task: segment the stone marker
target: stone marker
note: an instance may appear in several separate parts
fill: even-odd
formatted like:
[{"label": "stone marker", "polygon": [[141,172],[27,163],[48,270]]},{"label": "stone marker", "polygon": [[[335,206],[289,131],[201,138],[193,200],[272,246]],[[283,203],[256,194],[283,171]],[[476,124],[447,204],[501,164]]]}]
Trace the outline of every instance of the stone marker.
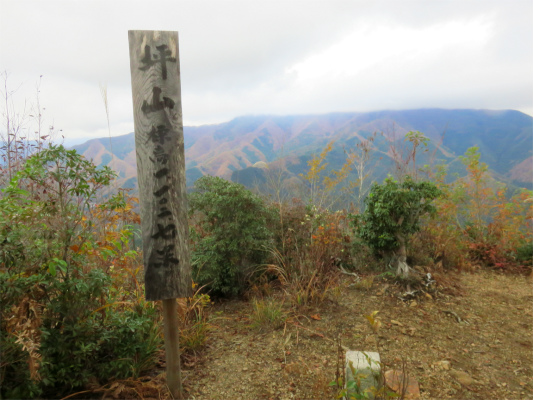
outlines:
[{"label": "stone marker", "polygon": [[380,389],[382,384],[381,379],[381,366],[379,353],[375,352],[347,351],[346,354],[346,363],[345,380],[348,391],[346,399],[349,399],[349,393],[356,393],[351,387],[350,382],[355,382],[358,389],[356,390],[361,394],[369,391],[370,399],[374,399],[372,392]]}]

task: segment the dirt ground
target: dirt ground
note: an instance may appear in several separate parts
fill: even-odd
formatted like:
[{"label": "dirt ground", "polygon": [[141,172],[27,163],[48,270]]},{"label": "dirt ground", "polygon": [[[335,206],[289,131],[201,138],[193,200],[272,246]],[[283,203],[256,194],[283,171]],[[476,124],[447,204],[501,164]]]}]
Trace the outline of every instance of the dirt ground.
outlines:
[{"label": "dirt ground", "polygon": [[[414,300],[403,301],[397,296],[405,291],[391,284],[384,292],[384,282],[375,281],[369,289],[347,287],[321,306],[293,313],[283,327],[262,332],[250,327],[251,303],[239,301],[226,302],[213,306],[213,326],[208,347],[198,361],[183,371],[184,386],[189,399],[334,399],[335,393],[327,384],[335,379],[339,338],[342,345],[352,350],[378,351],[386,368],[403,369],[418,381],[422,399],[533,399],[533,285],[523,277],[502,275],[491,272],[458,275],[452,289],[431,296],[423,295]],[[365,316],[378,311],[382,326],[375,334]]]},{"label": "dirt ground", "polygon": [[[415,299],[399,299],[406,289],[394,283],[375,279],[371,285],[348,286],[354,281],[347,277],[331,298],[319,306],[292,311],[287,306],[288,318],[279,328],[269,327],[261,331],[252,327],[252,302],[232,301],[215,304],[212,308],[211,330],[207,347],[199,354],[186,356],[181,368],[186,398],[192,400],[236,400],[335,399],[338,391],[329,387],[344,359],[344,349],[379,352],[385,370],[394,369],[404,371],[419,383],[421,399],[467,399],[500,400],[533,399],[533,283],[525,278],[484,271],[470,274],[433,274],[436,282],[430,295],[420,292]],[[145,377],[114,382],[103,388],[81,392],[74,398],[93,398],[118,399],[133,398],[166,400],[171,398],[165,383],[165,364],[162,350],[158,367]],[[366,317],[376,311],[381,326],[375,333]],[[362,282],[372,283],[373,276],[366,276]]]}]

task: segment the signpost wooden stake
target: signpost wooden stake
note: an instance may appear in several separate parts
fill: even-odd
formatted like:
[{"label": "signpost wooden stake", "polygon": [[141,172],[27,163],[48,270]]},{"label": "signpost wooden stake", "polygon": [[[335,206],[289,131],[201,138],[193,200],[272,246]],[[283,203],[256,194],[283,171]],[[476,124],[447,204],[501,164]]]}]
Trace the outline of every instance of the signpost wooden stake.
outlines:
[{"label": "signpost wooden stake", "polygon": [[192,296],[192,286],[188,239],[184,146],[181,98],[178,32],[154,31],[129,31],[130,70],[132,83],[138,180],[141,209],[141,219],[146,299],[151,301],[162,300],[167,371],[167,384],[173,397],[179,399],[183,398],[180,367],[179,344],[179,334],[176,298]]},{"label": "signpost wooden stake", "polygon": [[177,314],[177,303],[175,299],[162,300],[163,306],[164,330],[166,361],[166,372],[167,384],[174,398],[182,399],[182,387],[180,363],[179,338],[179,328]]}]

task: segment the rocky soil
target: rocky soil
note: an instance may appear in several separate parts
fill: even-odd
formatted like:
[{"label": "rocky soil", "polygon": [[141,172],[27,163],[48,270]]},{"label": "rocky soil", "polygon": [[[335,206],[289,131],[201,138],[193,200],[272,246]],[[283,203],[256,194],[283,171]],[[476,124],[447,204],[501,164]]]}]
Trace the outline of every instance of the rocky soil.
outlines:
[{"label": "rocky soil", "polygon": [[[533,399],[533,284],[523,277],[502,275],[492,272],[477,272],[457,275],[434,274],[438,290],[425,294],[420,292],[416,298],[404,300],[399,298],[406,289],[368,276],[364,279],[368,285],[350,286],[349,280],[320,306],[295,310],[287,307],[288,319],[278,328],[268,327],[262,331],[252,328],[252,304],[245,301],[232,301],[216,304],[211,311],[213,328],[206,348],[200,355],[188,357],[183,370],[184,388],[188,399],[234,400],[334,399],[339,390],[328,386],[335,379],[339,359],[343,359],[345,349],[379,352],[385,369],[403,371],[418,382],[421,399],[509,399]],[[171,398],[164,388],[164,361],[150,378],[116,384],[103,397]],[[375,332],[365,315],[371,315],[375,311],[379,327]]]},{"label": "rocky soil", "polygon": [[[403,289],[376,281],[367,289],[345,288],[333,299],[317,307],[293,312],[281,329],[260,332],[250,327],[251,304],[247,302],[231,301],[215,306],[210,343],[201,361],[184,373],[186,393],[190,399],[334,399],[335,391],[327,385],[335,379],[339,344],[353,350],[378,351],[386,368],[403,370],[418,381],[422,399],[533,399],[533,285],[520,277],[481,272],[459,275],[456,284],[448,280],[447,285],[454,289],[405,301],[398,298]],[[365,317],[377,310],[381,325],[376,334]]]}]

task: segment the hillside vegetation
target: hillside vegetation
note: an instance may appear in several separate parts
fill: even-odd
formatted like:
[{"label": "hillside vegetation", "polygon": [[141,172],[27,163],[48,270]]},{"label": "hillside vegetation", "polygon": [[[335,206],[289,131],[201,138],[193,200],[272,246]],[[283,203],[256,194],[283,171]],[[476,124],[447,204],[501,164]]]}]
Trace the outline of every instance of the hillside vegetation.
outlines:
[{"label": "hillside vegetation", "polygon": [[[345,158],[340,164],[327,166],[327,156],[336,151],[330,139],[306,161],[297,176],[301,183],[294,191],[284,180],[288,168],[271,169],[263,195],[220,177],[204,176],[197,179],[189,200],[189,221],[195,296],[179,300],[182,360],[185,367],[194,370],[189,379],[201,379],[203,357],[218,350],[210,346],[242,330],[284,338],[276,346],[287,385],[260,392],[249,390],[245,381],[241,398],[285,398],[287,393],[297,392],[303,398],[334,398],[343,392],[342,374],[330,356],[320,359],[312,346],[305,347],[300,361],[291,358],[292,350],[309,333],[335,344],[333,356],[342,358],[345,344],[367,347],[360,334],[387,357],[407,357],[388,342],[380,348],[380,340],[400,341],[379,333],[384,323],[405,328],[406,336],[416,336],[411,326],[426,318],[421,303],[433,304],[441,313],[435,326],[420,326],[418,338],[432,347],[433,329],[443,329],[445,318],[465,318],[449,308],[461,297],[460,274],[473,273],[485,277],[487,271],[512,276],[501,281],[509,285],[531,274],[533,251],[533,193],[523,188],[510,193],[506,186],[494,181],[478,147],[470,147],[457,159],[467,175],[453,180],[447,179],[449,166],[425,163],[427,155],[439,150],[423,132],[411,131],[387,147],[391,166],[389,177],[370,184],[365,168],[372,165],[377,134],[346,148]],[[138,237],[139,216],[134,212],[138,200],[125,189],[104,197],[117,174],[105,165],[101,151],[89,161],[77,151],[39,141],[37,146],[21,137],[3,146],[2,189],[0,200],[0,300],[2,353],[0,379],[2,398],[118,398],[169,397],[158,369],[162,364],[161,304],[145,301],[141,247]],[[431,373],[424,375],[423,396],[462,394],[475,399],[508,392],[480,372],[485,388],[478,389],[478,381],[441,390]],[[374,290],[374,298],[361,308],[355,333],[350,322],[339,321],[342,311],[328,311],[354,290]],[[508,384],[512,393],[533,394],[526,354],[513,354],[516,380]],[[343,115],[305,125],[294,138],[302,146],[322,122],[339,129],[360,116]],[[229,320],[243,318],[239,312],[235,313],[227,299],[244,299],[248,311],[245,325],[234,326]],[[465,346],[470,330],[448,332],[454,360],[458,360],[456,345]],[[304,379],[291,378],[299,368],[304,368],[305,360],[322,363]],[[526,330],[514,319],[503,321],[509,325],[508,335],[523,335]],[[228,361],[226,367],[235,377],[253,367]],[[239,125],[256,132],[253,121],[239,120],[228,132],[236,138]],[[310,323],[325,318],[336,331],[313,329]],[[488,309],[466,319],[481,319],[476,329],[491,329],[484,322]],[[526,296],[521,288],[517,305],[510,291],[508,301],[524,310]],[[379,398],[399,398],[390,389],[373,393]],[[248,352],[261,353],[261,342],[248,342]],[[233,391],[217,387],[216,396],[239,396]],[[304,124],[304,117],[285,121],[292,128]],[[404,367],[409,374],[417,374],[411,360]],[[348,209],[337,199],[351,195]],[[202,396],[191,381],[184,386]],[[518,341],[528,347],[525,337],[512,337]],[[195,144],[203,139],[198,128]],[[438,333],[439,349],[445,338]],[[423,356],[411,352],[409,360]],[[389,311],[386,322],[379,317]],[[422,359],[426,366],[435,359]],[[86,151],[98,148],[89,143]]]},{"label": "hillside vegetation", "polygon": [[[490,166],[493,177],[508,184],[533,189],[533,118],[517,111],[459,110],[423,109],[400,111],[385,111],[361,113],[337,113],[322,115],[280,116],[254,116],[240,117],[225,123],[193,127],[184,127],[187,183],[191,187],[197,179],[205,175],[219,176],[251,187],[264,177],[261,168],[252,168],[263,163],[277,165],[281,164],[288,177],[294,180],[307,169],[307,162],[330,142],[334,142],[334,148],[327,160],[331,168],[338,168],[344,163],[346,156],[342,148],[351,149],[375,133],[379,133],[373,145],[376,157],[372,180],[382,181],[393,166],[394,161],[389,151],[391,143],[400,143],[408,131],[422,131],[430,140],[431,161],[428,157],[420,160],[420,165],[430,162],[450,164],[450,174],[458,173],[462,176],[467,174],[458,158],[470,147],[476,146],[480,149],[482,160]],[[133,133],[113,138],[94,139],[73,148],[98,165],[110,165],[118,173],[119,187],[136,188],[136,171]]]}]

